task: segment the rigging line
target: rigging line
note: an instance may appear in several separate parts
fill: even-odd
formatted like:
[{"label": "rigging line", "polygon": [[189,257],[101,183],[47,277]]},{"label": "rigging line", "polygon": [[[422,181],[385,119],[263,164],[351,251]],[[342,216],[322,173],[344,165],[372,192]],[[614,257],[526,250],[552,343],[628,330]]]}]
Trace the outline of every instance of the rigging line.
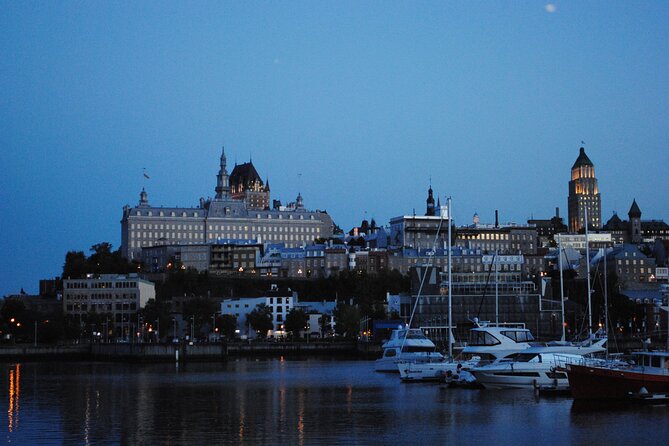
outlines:
[{"label": "rigging line", "polygon": [[492,271],[492,266],[496,261],[497,252],[496,254],[493,254],[493,258],[490,266],[488,272],[488,274],[481,299],[477,313],[476,318],[479,319],[480,317],[481,309],[485,299],[487,290],[489,284],[490,278]]},{"label": "rigging line", "polygon": [[[411,327],[412,323],[424,284],[428,272],[431,268],[433,259],[436,252],[436,246],[437,242],[443,223],[443,214],[440,213],[439,225],[437,229],[433,243],[433,248],[429,256],[428,264],[422,276],[418,292],[410,318],[406,334],[403,339],[400,348],[400,357],[405,343],[408,336],[408,331]],[[449,220],[450,218],[450,209],[449,211]],[[451,224],[450,220],[448,224]],[[420,252],[418,249],[418,253]]]}]

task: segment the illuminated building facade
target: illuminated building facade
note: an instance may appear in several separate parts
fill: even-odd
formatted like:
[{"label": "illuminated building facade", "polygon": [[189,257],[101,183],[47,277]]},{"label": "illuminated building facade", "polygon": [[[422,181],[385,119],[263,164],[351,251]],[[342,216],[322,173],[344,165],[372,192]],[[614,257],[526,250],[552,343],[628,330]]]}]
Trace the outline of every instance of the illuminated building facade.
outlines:
[{"label": "illuminated building facade", "polygon": [[[121,251],[123,256],[129,260],[140,259],[142,248],[160,245],[191,245],[215,243],[220,239],[254,240],[260,244],[281,243],[288,248],[299,247],[311,243],[318,238],[327,238],[332,235],[334,227],[332,219],[326,212],[316,211],[308,211],[304,208],[302,196],[298,195],[296,205],[280,209],[268,209],[260,198],[248,195],[235,200],[227,170],[226,156],[223,150],[220,160],[220,168],[218,173],[215,198],[206,200],[202,197],[198,207],[156,207],[149,204],[147,191],[143,190],[140,194],[140,200],[137,206],[124,206],[121,224]],[[266,190],[266,196],[269,201],[269,187],[263,186]]]},{"label": "illuminated building facade", "polygon": [[587,222],[588,228],[599,229],[601,226],[601,199],[595,174],[594,165],[585,153],[585,149],[581,146],[579,155],[571,170],[571,179],[569,183],[568,210],[569,230],[572,232],[578,232],[584,229],[586,224],[586,208],[587,210]]}]

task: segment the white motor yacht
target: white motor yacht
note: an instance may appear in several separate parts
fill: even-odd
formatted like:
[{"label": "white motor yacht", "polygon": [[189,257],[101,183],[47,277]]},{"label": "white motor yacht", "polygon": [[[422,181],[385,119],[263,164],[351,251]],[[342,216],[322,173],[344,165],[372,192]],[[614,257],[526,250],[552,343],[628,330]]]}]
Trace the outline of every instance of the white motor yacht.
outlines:
[{"label": "white motor yacht", "polygon": [[403,381],[435,381],[444,379],[455,375],[467,377],[467,372],[476,367],[480,367],[493,363],[516,353],[574,355],[579,358],[605,352],[606,338],[602,339],[577,343],[555,341],[543,344],[535,342],[530,330],[522,327],[510,325],[493,326],[483,323],[471,330],[469,343],[462,351],[460,360],[449,360],[426,362],[401,361],[398,365],[400,377]]},{"label": "white motor yacht", "polygon": [[476,357],[466,361],[449,360],[445,358],[443,361],[419,362],[401,361],[397,364],[400,375],[400,379],[404,382],[450,381],[473,381],[474,378],[467,370],[478,365],[480,359]]},{"label": "white motor yacht", "polygon": [[553,353],[544,351],[542,347],[525,349],[521,352],[515,353],[487,365],[476,367],[469,371],[475,376],[477,382],[487,389],[514,389],[551,388],[555,390],[568,389],[569,385],[566,372],[564,370],[567,364],[578,362],[584,358],[580,355],[563,353]]},{"label": "white motor yacht", "polygon": [[470,339],[467,345],[462,351],[461,360],[445,360],[437,362],[427,362],[418,363],[406,360],[399,363],[398,367],[402,381],[439,381],[454,375],[467,377],[466,371],[477,366],[490,363],[514,353],[531,347],[530,341],[535,341],[529,329],[513,325],[493,326],[483,322],[470,331]]},{"label": "white motor yacht", "polygon": [[440,361],[445,358],[441,353],[437,352],[435,344],[423,334],[422,330],[418,329],[409,329],[405,328],[393,330],[390,339],[382,345],[383,351],[383,356],[375,361],[375,371],[398,373],[398,363],[401,361],[408,361],[422,363],[432,361]]},{"label": "white motor yacht", "polygon": [[481,357],[481,365],[506,357],[511,354],[523,351],[529,348],[540,348],[542,353],[557,353],[572,354],[581,356],[602,353],[606,351],[605,345],[608,339],[604,338],[588,340],[581,342],[571,342],[553,341],[546,343],[536,343],[529,329],[509,326],[492,326],[482,325],[472,329],[470,333],[470,342],[462,351],[462,355],[473,355]]},{"label": "white motor yacht", "polygon": [[462,356],[467,357],[476,356],[480,358],[480,364],[486,364],[531,347],[534,340],[530,330],[519,326],[507,325],[489,325],[482,323],[483,324],[473,328],[470,332],[470,338],[468,343],[462,351]]}]

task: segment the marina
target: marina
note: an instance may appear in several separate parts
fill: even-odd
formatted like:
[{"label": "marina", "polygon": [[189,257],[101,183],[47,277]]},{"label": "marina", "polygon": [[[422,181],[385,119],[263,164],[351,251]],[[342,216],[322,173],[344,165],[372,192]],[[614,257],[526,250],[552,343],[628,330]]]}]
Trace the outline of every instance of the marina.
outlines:
[{"label": "marina", "polygon": [[331,444],[487,444],[506,445],[529,444],[557,445],[574,444],[661,444],[669,438],[669,407],[665,405],[609,404],[604,405],[560,397],[542,398],[527,390],[496,391],[452,388],[431,384],[399,385],[397,375],[374,373],[373,361],[316,358],[298,359],[279,358],[267,359],[241,358],[222,363],[158,364],[128,364],[91,362],[69,363],[64,362],[3,364],[0,370],[2,401],[7,414],[3,426],[5,442],[13,444]]}]

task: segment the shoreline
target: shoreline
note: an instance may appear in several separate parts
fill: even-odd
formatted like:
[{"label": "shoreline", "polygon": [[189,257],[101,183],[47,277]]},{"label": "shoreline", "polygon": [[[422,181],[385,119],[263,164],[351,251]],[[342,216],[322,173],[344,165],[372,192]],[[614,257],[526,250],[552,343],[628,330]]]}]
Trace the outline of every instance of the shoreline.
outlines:
[{"label": "shoreline", "polygon": [[0,362],[31,361],[112,361],[135,362],[206,362],[223,361],[235,357],[314,356],[344,356],[368,359],[379,357],[381,351],[380,346],[353,341],[331,342],[252,342],[216,343],[174,343],[94,343],[59,345],[45,345],[19,344],[0,346]]}]

